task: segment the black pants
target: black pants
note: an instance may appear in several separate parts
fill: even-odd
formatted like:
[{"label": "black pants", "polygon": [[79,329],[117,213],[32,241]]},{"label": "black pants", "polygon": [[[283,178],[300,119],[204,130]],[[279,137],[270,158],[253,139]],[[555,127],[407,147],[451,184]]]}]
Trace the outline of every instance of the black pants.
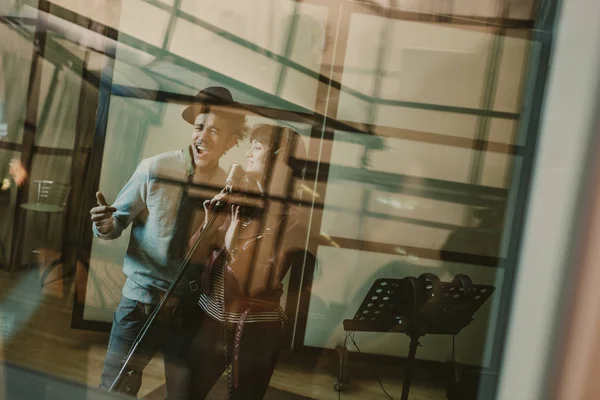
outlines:
[{"label": "black pants", "polygon": [[[240,345],[239,362],[239,385],[236,389],[231,378],[232,399],[262,399],[267,389],[281,349],[282,327],[281,322],[266,322],[262,323],[246,323],[244,327]],[[191,393],[193,399],[204,399],[224,372],[229,362],[226,358],[226,345],[229,357],[233,357],[233,341],[236,324],[223,324],[204,314],[199,328],[193,339],[190,354]],[[226,328],[227,344],[224,338]]]},{"label": "black pants", "polygon": [[[187,368],[187,356],[193,333],[197,331],[197,324],[199,315],[197,306],[191,301],[187,304],[181,304],[175,315],[155,321],[137,351],[129,366],[135,371],[117,391],[134,396],[138,394],[142,381],[142,371],[153,357],[157,351],[162,351],[164,355],[166,386],[168,399],[189,400],[189,372]],[[143,304],[123,296],[115,313],[101,379],[101,388],[109,389],[121,369],[122,362],[136,338],[140,330],[148,318],[148,313]]]}]

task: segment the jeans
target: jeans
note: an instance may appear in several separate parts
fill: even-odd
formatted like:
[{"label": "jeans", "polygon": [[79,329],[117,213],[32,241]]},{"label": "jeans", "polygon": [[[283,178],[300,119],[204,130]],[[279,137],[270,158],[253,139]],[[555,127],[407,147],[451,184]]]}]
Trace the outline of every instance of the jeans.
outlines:
[{"label": "jeans", "polygon": [[[161,310],[161,317],[156,319],[142,342],[138,347],[128,366],[132,373],[128,375],[116,391],[136,396],[142,384],[142,372],[157,351],[162,351],[164,355],[165,372],[167,395],[168,400],[182,399],[189,400],[189,372],[186,361],[186,354],[189,349],[192,336],[197,326],[198,320],[201,314],[197,305],[190,301],[179,305],[176,310],[165,309]],[[150,310],[143,304],[122,296],[120,303],[115,312],[108,347],[101,379],[100,387],[108,390],[117,376],[122,366],[123,361],[141,329],[148,318]]]},{"label": "jeans", "polygon": [[[282,322],[262,322],[260,323],[247,323],[244,328],[240,345],[239,364],[239,387],[231,386],[231,399],[241,399],[245,400],[262,399],[266,392],[280,353],[282,336]],[[230,362],[226,356],[233,357],[233,342],[236,324],[221,323],[204,314],[200,327],[194,337],[189,353],[192,399],[204,399],[221,376]]]}]

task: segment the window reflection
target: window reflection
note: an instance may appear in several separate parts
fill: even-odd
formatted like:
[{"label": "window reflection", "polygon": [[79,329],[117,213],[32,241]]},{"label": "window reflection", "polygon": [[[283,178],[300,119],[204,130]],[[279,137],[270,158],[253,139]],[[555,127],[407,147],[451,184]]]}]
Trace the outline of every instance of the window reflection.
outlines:
[{"label": "window reflection", "polygon": [[[109,7],[64,0],[8,7],[0,16],[0,135],[0,175],[3,191],[0,198],[0,262],[8,277],[0,279],[0,328],[9,399],[29,370],[42,372],[41,383],[60,377],[79,384],[78,390],[101,395],[115,383],[124,359],[145,321],[155,315],[158,320],[126,368],[128,378],[118,382],[118,391],[140,396],[203,396],[207,393],[255,398],[288,396],[369,398],[378,395],[380,374],[387,388],[398,394],[404,389],[396,367],[381,362],[385,356],[406,358],[412,337],[419,336],[417,362],[439,371],[412,385],[411,392],[445,398],[447,366],[498,375],[505,330],[498,322],[510,301],[514,278],[518,238],[509,237],[506,226],[520,224],[508,203],[532,164],[532,151],[526,152],[527,124],[539,114],[521,114],[529,74],[545,70],[532,56],[532,47],[552,44],[535,42],[532,2],[511,2],[500,14],[492,3],[400,2],[395,10],[380,2],[349,2],[136,0]],[[431,317],[417,307],[405,317],[415,322],[413,331],[381,330],[381,320],[362,332],[347,329],[378,279],[419,282],[420,304],[443,313],[447,309],[429,298],[472,290],[455,279],[462,274],[495,292],[485,302],[476,304],[473,321],[457,332],[433,335]],[[230,203],[213,231],[203,204],[224,188],[231,164],[241,164],[246,175],[230,195],[242,205],[241,217]],[[192,265],[193,277],[183,277],[172,297],[166,295],[180,265]],[[68,190],[56,205],[45,201],[58,186]],[[422,285],[423,273],[440,278],[435,291]],[[230,120],[246,122],[228,142]],[[354,361],[367,366],[353,385]],[[256,132],[266,125],[273,132],[261,136]],[[200,236],[199,248],[187,248]],[[40,326],[49,326],[40,340]]]}]

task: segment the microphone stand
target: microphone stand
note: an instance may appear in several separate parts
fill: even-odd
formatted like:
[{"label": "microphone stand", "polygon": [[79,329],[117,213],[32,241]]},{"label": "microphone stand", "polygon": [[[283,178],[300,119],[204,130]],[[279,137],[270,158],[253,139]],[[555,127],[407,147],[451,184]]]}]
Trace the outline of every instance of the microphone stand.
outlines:
[{"label": "microphone stand", "polygon": [[128,366],[133,356],[158,315],[165,302],[169,299],[184,275],[187,269],[189,261],[199,245],[204,235],[212,226],[216,218],[218,212],[225,204],[218,201],[211,216],[187,253],[177,272],[174,280],[166,292],[164,296],[142,327],[123,362],[121,369],[109,389],[109,392],[119,389],[124,380],[125,374],[130,377],[134,371],[128,370]]}]

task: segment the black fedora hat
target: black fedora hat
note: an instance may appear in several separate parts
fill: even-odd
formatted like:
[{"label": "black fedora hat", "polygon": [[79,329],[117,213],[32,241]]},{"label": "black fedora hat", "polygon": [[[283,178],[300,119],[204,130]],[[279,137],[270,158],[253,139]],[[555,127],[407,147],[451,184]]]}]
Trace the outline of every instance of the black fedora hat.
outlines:
[{"label": "black fedora hat", "polygon": [[213,87],[208,87],[200,91],[195,97],[194,103],[183,110],[182,117],[185,121],[193,125],[197,116],[205,110],[206,110],[206,106],[216,105],[214,106],[229,106],[237,104],[233,99],[233,97],[230,91],[224,87],[218,86],[211,86]]}]

